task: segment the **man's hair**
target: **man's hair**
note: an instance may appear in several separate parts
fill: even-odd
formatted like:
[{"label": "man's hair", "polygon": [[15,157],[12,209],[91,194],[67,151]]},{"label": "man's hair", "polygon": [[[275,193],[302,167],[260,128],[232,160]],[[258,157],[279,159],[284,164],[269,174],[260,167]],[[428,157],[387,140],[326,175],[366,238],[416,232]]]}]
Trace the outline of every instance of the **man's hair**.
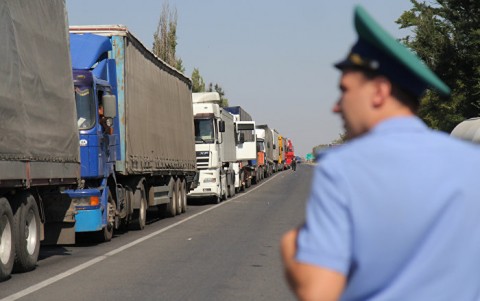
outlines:
[{"label": "man's hair", "polygon": [[377,77],[382,76],[388,78],[392,85],[391,95],[395,98],[400,102],[409,108],[415,115],[418,111],[420,103],[420,99],[415,96],[411,93],[394,82],[389,78],[382,74],[372,70],[364,68],[358,67],[353,67],[348,69],[349,70],[362,72],[366,78],[371,80]]}]

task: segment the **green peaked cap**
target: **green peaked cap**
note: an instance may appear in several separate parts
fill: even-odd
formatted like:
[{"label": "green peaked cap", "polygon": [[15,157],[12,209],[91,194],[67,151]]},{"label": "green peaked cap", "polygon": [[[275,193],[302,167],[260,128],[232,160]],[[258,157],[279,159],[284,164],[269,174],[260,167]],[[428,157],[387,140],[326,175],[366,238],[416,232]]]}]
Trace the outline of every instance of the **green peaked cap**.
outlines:
[{"label": "green peaked cap", "polygon": [[358,34],[359,38],[357,42],[353,47],[348,58],[337,64],[336,67],[341,69],[346,66],[352,65],[372,67],[368,69],[377,70],[419,97],[427,88],[433,88],[446,97],[450,94],[450,88],[434,73],[412,52],[389,34],[368,14],[364,8],[360,6],[355,6],[354,17],[355,28]]}]

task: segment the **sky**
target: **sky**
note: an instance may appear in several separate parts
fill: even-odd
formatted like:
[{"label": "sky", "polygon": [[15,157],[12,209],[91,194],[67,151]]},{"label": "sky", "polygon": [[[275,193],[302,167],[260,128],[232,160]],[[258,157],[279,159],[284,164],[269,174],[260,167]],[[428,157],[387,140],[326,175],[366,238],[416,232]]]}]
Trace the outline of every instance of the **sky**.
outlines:
[{"label": "sky", "polygon": [[[178,14],[177,29],[177,56],[182,59],[186,75],[190,78],[194,68],[198,68],[205,82],[218,83],[223,89],[230,106],[242,106],[258,124],[267,124],[292,141],[297,155],[304,156],[319,144],[327,144],[338,138],[343,131],[341,119],[330,110],[339,97],[338,82],[340,74],[332,65],[346,56],[357,37],[353,26],[353,12],[355,5],[361,4],[389,33],[398,39],[412,33],[406,30],[401,30],[395,22],[403,12],[413,7],[409,0],[340,0],[332,1],[310,0],[289,1],[285,0],[169,0],[170,8],[176,8]],[[123,24],[150,49],[153,43],[153,37],[162,10],[163,0],[66,0],[70,25],[94,25]]]}]

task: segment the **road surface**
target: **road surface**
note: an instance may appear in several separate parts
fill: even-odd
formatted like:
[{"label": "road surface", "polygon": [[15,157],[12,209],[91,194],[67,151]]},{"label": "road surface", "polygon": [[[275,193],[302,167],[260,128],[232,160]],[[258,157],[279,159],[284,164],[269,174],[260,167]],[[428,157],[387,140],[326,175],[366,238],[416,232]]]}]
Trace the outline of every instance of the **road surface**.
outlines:
[{"label": "road surface", "polygon": [[117,300],[295,300],[284,281],[279,249],[279,239],[285,231],[300,224],[304,218],[305,202],[309,192],[313,166],[299,163],[295,172],[288,170],[278,173],[232,198],[217,205],[190,202],[187,213],[173,218],[159,219],[155,210],[148,211],[149,223],[143,231],[131,231],[115,235],[111,242],[96,245],[85,243],[69,246],[43,246],[36,270],[22,274],[13,274],[11,279],[0,284],[0,300]]}]

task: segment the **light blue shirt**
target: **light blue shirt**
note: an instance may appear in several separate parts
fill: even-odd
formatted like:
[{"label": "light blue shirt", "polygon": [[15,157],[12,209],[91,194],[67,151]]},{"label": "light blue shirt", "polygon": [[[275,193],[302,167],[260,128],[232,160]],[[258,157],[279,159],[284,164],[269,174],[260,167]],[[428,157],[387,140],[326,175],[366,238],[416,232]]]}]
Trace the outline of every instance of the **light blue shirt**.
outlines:
[{"label": "light blue shirt", "polygon": [[299,233],[297,260],[340,272],[347,277],[347,284],[341,300],[420,300],[424,301],[455,300],[480,300],[480,147],[428,129],[417,117],[391,118],[379,124],[367,134],[328,152],[321,157],[315,170],[311,194],[307,207],[306,222]]}]

